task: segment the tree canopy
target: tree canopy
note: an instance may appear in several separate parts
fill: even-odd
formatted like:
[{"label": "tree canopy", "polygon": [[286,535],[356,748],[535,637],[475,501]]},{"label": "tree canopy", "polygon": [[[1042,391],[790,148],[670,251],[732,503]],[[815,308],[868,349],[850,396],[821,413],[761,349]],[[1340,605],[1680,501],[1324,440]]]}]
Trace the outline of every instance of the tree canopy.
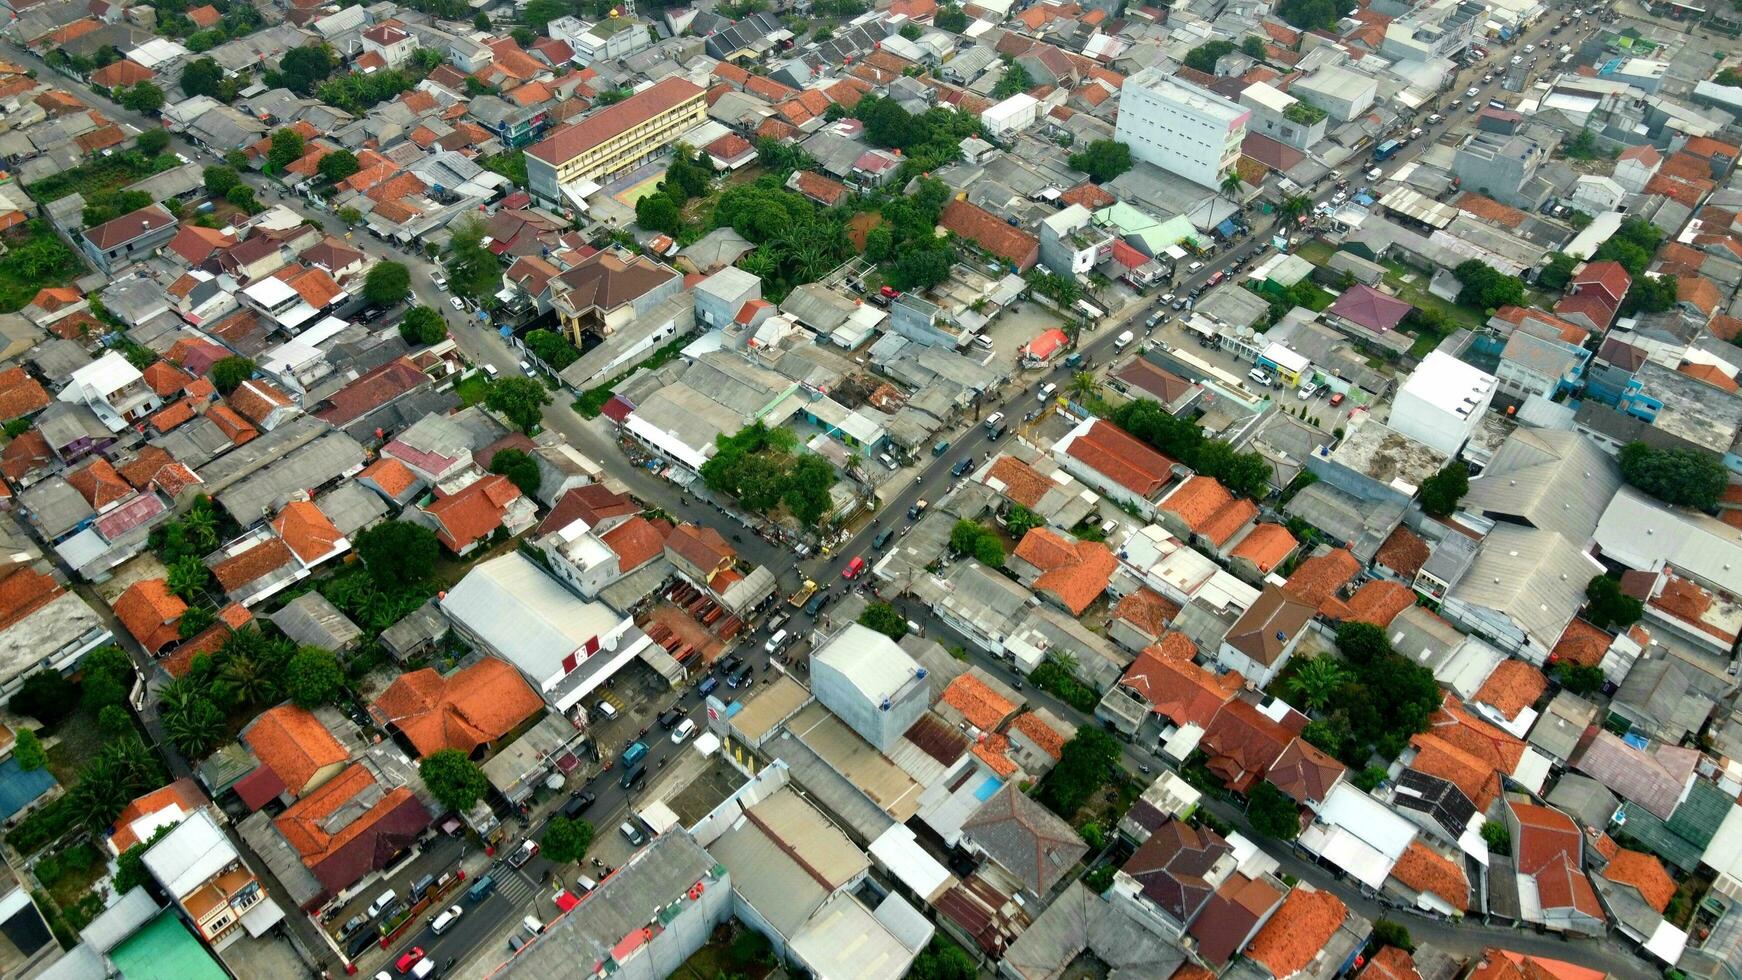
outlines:
[{"label": "tree canopy", "polygon": [[961,519],[953,526],[950,538],[950,547],[957,553],[975,558],[982,564],[992,568],[1003,567],[1006,557],[1001,540],[994,531],[972,520]]},{"label": "tree canopy", "polygon": [[1468,469],[1461,460],[1452,460],[1437,473],[1423,481],[1418,498],[1424,511],[1433,516],[1444,517],[1452,513],[1469,488]]},{"label": "tree canopy", "polygon": [[334,653],[317,647],[303,647],[287,662],[285,676],[285,689],[292,701],[304,708],[312,708],[336,701],[345,688],[345,676]]},{"label": "tree canopy", "polygon": [[1585,618],[1601,629],[1623,629],[1638,621],[1643,613],[1643,604],[1641,600],[1623,593],[1617,581],[1605,575],[1596,575],[1587,583],[1586,596],[1588,601]]},{"label": "tree canopy", "polygon": [[1520,279],[1499,272],[1480,260],[1471,259],[1458,264],[1453,270],[1454,277],[1458,279],[1462,287],[1456,301],[1460,304],[1482,310],[1491,310],[1510,305],[1522,305],[1524,301],[1524,286]]},{"label": "tree canopy", "polygon": [[1254,829],[1261,834],[1281,840],[1294,840],[1301,830],[1299,808],[1295,801],[1284,793],[1267,779],[1257,784],[1248,795],[1248,814]]},{"label": "tree canopy", "polygon": [[490,472],[506,476],[526,496],[531,497],[535,495],[540,485],[541,479],[536,461],[523,450],[508,448],[498,451],[492,458],[489,466]]},{"label": "tree canopy", "polygon": [[448,332],[445,321],[439,311],[427,306],[418,305],[408,309],[398,325],[399,332],[406,342],[414,346],[425,346],[437,343],[446,338]]},{"label": "tree canopy", "polygon": [[581,352],[562,335],[550,330],[540,328],[531,330],[524,336],[523,341],[527,348],[554,371],[561,371],[569,366],[581,356]]},{"label": "tree canopy", "polygon": [[149,81],[141,81],[133,86],[117,91],[117,101],[124,107],[143,114],[155,113],[165,103],[165,95],[161,88]]},{"label": "tree canopy", "polygon": [[331,183],[342,181],[358,172],[360,164],[354,153],[345,149],[339,149],[321,158],[317,166],[318,172],[323,179]]},{"label": "tree canopy", "polygon": [[765,515],[784,505],[800,523],[815,528],[832,508],[830,491],[837,478],[833,466],[816,454],[798,449],[794,433],[784,428],[771,429],[759,420],[732,436],[721,435],[716,438],[717,452],[701,468],[701,475],[709,489],[734,496],[746,509]]},{"label": "tree canopy", "polygon": [[907,621],[901,613],[888,603],[882,602],[875,602],[867,605],[864,611],[858,619],[858,623],[882,633],[898,641],[908,633]]},{"label": "tree canopy", "polygon": [[503,414],[512,424],[529,434],[537,428],[542,418],[542,408],[551,402],[550,394],[541,383],[533,379],[522,377],[505,377],[491,382],[485,394],[485,406]]},{"label": "tree canopy", "polygon": [[338,66],[338,61],[331,49],[324,45],[319,44],[295,48],[285,53],[280,59],[279,73],[282,84],[297,94],[305,97],[314,95],[321,83],[331,76]]},{"label": "tree canopy", "polygon": [[1194,420],[1171,415],[1152,399],[1135,399],[1115,408],[1111,416],[1115,424],[1169,458],[1184,463],[1200,473],[1214,477],[1232,493],[1261,498],[1268,494],[1271,471],[1269,464],[1258,453],[1238,453],[1226,442],[1204,438],[1202,430]]},{"label": "tree canopy", "polygon": [[424,758],[419,765],[420,775],[431,794],[445,806],[456,812],[463,813],[472,809],[488,790],[488,780],[477,765],[458,749],[442,749]]},{"label": "tree canopy", "polygon": [[468,215],[452,223],[448,254],[445,264],[450,287],[455,295],[481,302],[500,287],[502,268],[500,261],[482,242],[486,232],[485,224],[474,215]]},{"label": "tree canopy", "polygon": [[1116,770],[1121,754],[1119,743],[1105,731],[1095,725],[1083,725],[1063,747],[1059,762],[1042,781],[1039,797],[1054,813],[1068,820],[1106,781]]},{"label": "tree canopy", "polygon": [[584,856],[592,840],[594,832],[592,825],[584,820],[573,820],[560,816],[550,818],[541,841],[541,851],[548,860],[558,864],[566,864],[578,861]]},{"label": "tree canopy", "polygon": [[439,541],[429,529],[421,525],[400,521],[386,521],[361,532],[356,539],[357,550],[370,577],[384,586],[393,587],[425,581],[432,575],[440,553]]},{"label": "tree canopy", "polygon": [[268,163],[272,171],[281,171],[284,167],[300,158],[303,154],[305,146],[302,136],[291,128],[280,128],[271,135]]},{"label": "tree canopy", "polygon": [[1703,451],[1688,448],[1654,449],[1641,441],[1624,444],[1619,453],[1622,478],[1632,486],[1666,503],[1708,511],[1715,509],[1727,483],[1727,470],[1716,457]]},{"label": "tree canopy", "polygon": [[1622,265],[1633,278],[1637,279],[1645,273],[1663,237],[1663,232],[1648,220],[1640,217],[1629,217],[1624,219],[1617,231],[1601,244],[1590,258],[1594,261],[1615,261]]},{"label": "tree canopy", "polygon": [[1028,71],[1018,62],[1012,61],[1007,66],[992,90],[992,97],[1002,100],[1030,90],[1035,87],[1034,80]]},{"label": "tree canopy", "polygon": [[178,83],[184,94],[190,97],[202,95],[216,98],[219,94],[221,85],[224,80],[223,70],[211,57],[192,59],[183,68]]},{"label": "tree canopy", "polygon": [[376,263],[367,273],[364,284],[364,296],[370,303],[384,307],[398,303],[410,295],[410,270],[400,262],[382,261]]},{"label": "tree canopy", "polygon": [[1071,154],[1069,158],[1070,166],[1089,175],[1090,180],[1098,184],[1112,180],[1134,167],[1129,146],[1113,140],[1095,140],[1080,152]]},{"label": "tree canopy", "polygon": [[209,372],[210,379],[217,390],[221,393],[227,395],[253,376],[256,369],[255,363],[249,358],[233,355],[219,360],[213,364]]},{"label": "tree canopy", "polygon": [[1549,257],[1548,264],[1538,273],[1536,284],[1545,289],[1557,291],[1564,289],[1569,284],[1578,259],[1564,252],[1554,252]]},{"label": "tree canopy", "polygon": [[939,7],[933,18],[933,25],[941,30],[959,34],[966,29],[969,23],[969,19],[961,7],[955,4],[946,4]]},{"label": "tree canopy", "polygon": [[1298,30],[1307,31],[1334,27],[1345,6],[1337,0],[1283,0],[1276,8],[1276,14],[1287,23]]},{"label": "tree canopy", "polygon": [[1200,45],[1188,52],[1183,62],[1185,66],[1208,74],[1214,74],[1217,63],[1221,58],[1235,50],[1235,45],[1231,42],[1223,40],[1213,40]]}]

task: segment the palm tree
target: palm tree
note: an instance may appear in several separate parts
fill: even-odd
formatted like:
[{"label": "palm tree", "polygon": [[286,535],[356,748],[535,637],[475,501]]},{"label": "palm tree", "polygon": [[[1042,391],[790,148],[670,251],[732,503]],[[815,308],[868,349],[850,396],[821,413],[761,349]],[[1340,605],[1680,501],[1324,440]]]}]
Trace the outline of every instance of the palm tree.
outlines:
[{"label": "palm tree", "polygon": [[220,682],[226,694],[238,705],[267,703],[275,699],[277,685],[275,677],[251,656],[231,657],[223,667]]},{"label": "palm tree", "polygon": [[1328,655],[1320,655],[1302,663],[1289,682],[1289,691],[1309,710],[1319,710],[1329,703],[1334,694],[1348,679],[1348,674],[1341,664]]},{"label": "palm tree", "polygon": [[204,588],[208,580],[209,572],[199,558],[188,554],[174,562],[167,571],[167,586],[172,593],[184,600],[192,599]]},{"label": "palm tree", "polygon": [[1242,182],[1236,171],[1231,171],[1224,176],[1220,183],[1221,192],[1231,201],[1236,201]]},{"label": "palm tree", "polygon": [[207,550],[217,545],[216,518],[209,506],[201,506],[195,505],[181,521],[187,537],[197,547]]},{"label": "palm tree", "polygon": [[1070,652],[1061,650],[1055,650],[1048,653],[1052,660],[1068,675],[1075,677],[1080,665],[1078,658]]},{"label": "palm tree", "polygon": [[217,706],[204,696],[197,696],[186,705],[184,709],[164,716],[163,720],[166,733],[178,749],[191,759],[204,758],[225,735],[224,716]]},{"label": "palm tree", "polygon": [[1072,376],[1069,387],[1071,391],[1081,399],[1086,399],[1095,395],[1100,391],[1101,384],[1091,371],[1078,371]]}]

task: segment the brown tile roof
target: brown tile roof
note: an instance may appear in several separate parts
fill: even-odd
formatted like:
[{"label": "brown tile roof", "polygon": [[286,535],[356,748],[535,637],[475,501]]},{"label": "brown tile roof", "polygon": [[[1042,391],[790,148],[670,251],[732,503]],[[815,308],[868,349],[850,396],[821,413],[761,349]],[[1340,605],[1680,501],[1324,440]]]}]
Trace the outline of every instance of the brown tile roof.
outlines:
[{"label": "brown tile roof", "polygon": [[1409,953],[1398,947],[1387,945],[1380,949],[1369,961],[1365,969],[1359,974],[1360,980],[1422,980]]},{"label": "brown tile roof", "polygon": [[1645,901],[1660,913],[1665,912],[1678,887],[1657,857],[1634,850],[1618,849],[1600,874],[1610,881],[1633,886]]},{"label": "brown tile roof", "polygon": [[1267,574],[1284,560],[1298,547],[1298,541],[1284,526],[1271,523],[1258,523],[1239,543],[1230,553],[1230,558],[1243,558],[1253,563],[1260,573]]},{"label": "brown tile roof", "polygon": [[552,165],[563,164],[609,139],[650,120],[692,99],[700,99],[704,93],[702,89],[680,77],[670,77],[643,91],[558,130],[550,136],[529,148],[528,153]]},{"label": "brown tile roof", "polygon": [[28,566],[18,566],[13,572],[0,579],[0,630],[7,629],[35,611],[46,605],[65,591],[55,579]]},{"label": "brown tile roof", "polygon": [[1174,618],[1180,614],[1182,607],[1159,593],[1144,586],[1126,595],[1116,604],[1112,612],[1113,617],[1130,623],[1146,636],[1160,637]]},{"label": "brown tile roof", "polygon": [[208,420],[212,421],[230,440],[234,446],[240,446],[258,437],[259,431],[227,405],[221,403],[210,406],[205,414]]},{"label": "brown tile roof", "polygon": [[174,457],[167,451],[158,446],[147,444],[138,451],[133,459],[117,468],[118,472],[127,483],[137,490],[143,491],[149,487],[151,481],[162,468],[175,463]]},{"label": "brown tile roof", "polygon": [[1453,203],[1458,209],[1484,220],[1509,228],[1517,228],[1528,217],[1520,210],[1513,208],[1473,191],[1465,191]]},{"label": "brown tile roof", "polygon": [[1722,295],[1715,284],[1709,280],[1701,277],[1684,277],[1676,278],[1677,294],[1677,302],[1690,304],[1708,316],[1712,315],[1723,301]]},{"label": "brown tile roof", "polygon": [[1500,712],[1508,720],[1515,719],[1521,710],[1534,704],[1547,689],[1548,681],[1541,671],[1521,660],[1507,659],[1498,664],[1471,700],[1486,704]]},{"label": "brown tile roof", "polygon": [[492,657],[487,657],[444,678],[430,667],[401,675],[373,702],[372,712],[380,719],[397,727],[423,758],[443,749],[455,749],[469,755],[480,746],[498,741],[544,707],[543,699],[530,687],[513,666]]},{"label": "brown tile roof", "polygon": [[1068,538],[1048,528],[1033,528],[1025,535],[1013,554],[1039,569],[1041,573],[1032,584],[1035,591],[1051,594],[1073,614],[1080,616],[1105,590],[1118,566],[1117,561],[1104,543]]},{"label": "brown tile roof", "polygon": [[1453,908],[1461,911],[1469,907],[1470,886],[1460,864],[1450,860],[1428,847],[1418,839],[1411,842],[1392,869],[1392,875],[1415,892],[1435,894]]},{"label": "brown tile roof", "polygon": [[186,603],[169,591],[166,579],[156,578],[138,581],[128,587],[113,603],[113,611],[122,624],[144,649],[154,655],[179,640],[178,627],[180,618],[187,608]]},{"label": "brown tile roof", "polygon": [[1301,738],[1296,737],[1266,772],[1265,778],[1283,792],[1303,805],[1313,805],[1325,801],[1332,789],[1347,771],[1346,766]]},{"label": "brown tile roof", "polygon": [[1376,565],[1389,569],[1403,578],[1412,580],[1429,556],[1430,551],[1426,541],[1403,526],[1399,526],[1380,547],[1374,559]]},{"label": "brown tile roof", "polygon": [[983,482],[1016,503],[1031,509],[1037,506],[1054,484],[1026,461],[1011,455],[1000,455],[985,472]]},{"label": "brown tile roof", "polygon": [[1252,704],[1237,698],[1224,704],[1211,721],[1200,743],[1207,757],[1207,767],[1221,778],[1226,786],[1236,792],[1245,794],[1296,737],[1280,724],[1263,714]]},{"label": "brown tile roof", "polygon": [[1286,648],[1309,624],[1314,614],[1314,607],[1273,585],[1266,585],[1260,595],[1229,630],[1224,641],[1254,662],[1268,667],[1276,665],[1283,656]]},{"label": "brown tile roof", "polygon": [[34,471],[47,465],[56,459],[44,436],[37,429],[30,429],[0,448],[0,470],[10,481],[17,482]]},{"label": "brown tile roof", "polygon": [[1541,905],[1545,910],[1573,909],[1602,921],[1605,917],[1592,886],[1581,869],[1582,835],[1570,818],[1553,808],[1511,801],[1510,806],[1518,824],[1514,845],[1515,864],[1519,873],[1535,879]]},{"label": "brown tile roof", "polygon": [[1067,453],[1115,483],[1147,499],[1151,499],[1172,480],[1174,462],[1110,422],[1096,421],[1086,432],[1071,440],[1066,449]]},{"label": "brown tile roof", "polygon": [[1008,730],[1020,732],[1026,736],[1040,749],[1056,761],[1062,757],[1062,750],[1067,738],[1045,722],[1035,713],[1031,711],[1020,715],[1011,722]]},{"label": "brown tile roof", "polygon": [[[365,793],[377,784],[368,767],[354,764],[284,812],[273,823],[328,893],[338,892],[371,871],[382,867],[408,847],[429,824],[430,814],[406,786],[386,790],[370,805]],[[348,807],[363,810],[352,819],[342,822],[330,819],[336,812]]]},{"label": "brown tile roof", "polygon": [[282,704],[263,713],[244,730],[241,737],[259,760],[276,774],[293,795],[301,795],[322,768],[346,761],[347,751],[313,713],[306,709],[290,704]]},{"label": "brown tile roof", "polygon": [[1734,393],[1739,389],[1735,379],[1721,368],[1714,364],[1683,363],[1677,370],[1683,374],[1725,391]]},{"label": "brown tile roof", "polygon": [[8,421],[22,417],[47,407],[53,401],[41,384],[32,377],[19,365],[0,370],[0,420]]},{"label": "brown tile roof", "polygon": [[960,711],[968,723],[986,732],[994,731],[1016,710],[1017,705],[1000,696],[990,687],[971,673],[965,673],[955,678],[946,688],[940,699]]},{"label": "brown tile roof", "polygon": [[167,398],[176,396],[193,381],[193,377],[174,364],[163,360],[158,360],[149,365],[142,374],[147,385],[161,397]]},{"label": "brown tile roof", "polygon": [[673,527],[665,545],[684,560],[707,573],[723,567],[736,559],[736,553],[719,532],[708,526],[687,522]]},{"label": "brown tile roof", "polygon": [[100,512],[134,495],[135,491],[120,475],[109,461],[102,457],[97,457],[80,469],[67,474],[66,480],[86,501],[93,509]]},{"label": "brown tile roof", "polygon": [[662,553],[671,530],[670,525],[663,521],[655,522],[637,515],[611,529],[600,537],[601,542],[617,555],[619,573],[626,573],[640,567]]},{"label": "brown tile roof", "polygon": [[153,204],[84,230],[84,237],[99,250],[107,251],[133,241],[164,227],[174,224],[176,219],[160,205]]},{"label": "brown tile roof", "polygon": [[566,297],[565,301],[579,311],[594,308],[608,311],[617,309],[676,278],[678,274],[673,270],[644,256],[624,257],[612,251],[602,251],[588,258],[552,281],[552,289],[560,292]]},{"label": "brown tile roof", "polygon": [[505,476],[490,474],[454,494],[438,499],[422,509],[441,525],[437,537],[449,550],[458,553],[464,552],[479,539],[492,533],[499,527],[508,505],[522,497],[521,492]]},{"label": "brown tile roof", "polygon": [[568,490],[557,502],[538,527],[538,535],[547,534],[565,527],[576,520],[585,521],[589,527],[596,527],[603,521],[621,517],[625,518],[639,513],[640,507],[629,497],[611,490],[602,484],[588,484]]},{"label": "brown tile roof", "polygon": [[428,383],[428,377],[408,358],[400,357],[368,372],[327,397],[323,408],[315,414],[324,421],[336,426],[348,425],[403,394]]},{"label": "brown tile roof", "polygon": [[1239,675],[1231,673],[1218,675],[1194,663],[1195,645],[1181,633],[1168,632],[1159,643],[1144,649],[1121,677],[1120,684],[1147,700],[1155,713],[1178,725],[1191,724],[1206,728],[1240,688],[1242,682]]},{"label": "brown tile roof", "polygon": [[345,536],[314,503],[307,501],[295,501],[286,505],[272,521],[272,527],[290,550],[305,565],[313,564],[331,554],[345,542]]},{"label": "brown tile roof", "polygon": [[275,410],[294,406],[295,402],[290,396],[265,379],[250,379],[235,389],[228,398],[229,405],[239,414],[257,426],[263,424]]},{"label": "brown tile roof", "polygon": [[940,212],[939,225],[954,234],[972,241],[987,251],[1012,263],[1021,271],[1025,271],[1037,261],[1039,241],[1032,235],[1008,224],[989,212],[965,200],[951,199]]},{"label": "brown tile roof", "polygon": [[826,206],[834,206],[849,196],[850,192],[845,185],[828,177],[808,171],[798,171],[794,176],[795,186],[799,193],[818,201]]},{"label": "brown tile roof", "polygon": [[1232,856],[1233,849],[1219,833],[1209,828],[1199,828],[1180,820],[1167,820],[1159,825],[1120,869],[1137,883],[1145,897],[1177,922],[1190,922],[1199,916],[1214,894],[1214,875],[1220,865]]},{"label": "brown tile roof", "polygon": [[1312,890],[1310,886],[1295,886],[1275,914],[1256,935],[1245,951],[1247,957],[1264,966],[1275,977],[1285,980],[1309,966],[1347,918],[1347,906],[1329,891]]},{"label": "brown tile roof", "polygon": [[1415,604],[1416,595],[1412,589],[1398,582],[1387,579],[1375,579],[1364,584],[1346,603],[1349,613],[1347,620],[1367,623],[1383,628],[1388,627],[1399,614]]},{"label": "brown tile roof", "polygon": [[267,575],[294,562],[295,558],[285,544],[275,537],[262,539],[246,550],[226,558],[211,566],[211,571],[226,593],[238,591]]},{"label": "brown tile roof", "polygon": [[155,73],[150,69],[130,60],[123,58],[93,72],[89,77],[92,83],[113,89],[118,87],[131,86],[155,78]]}]

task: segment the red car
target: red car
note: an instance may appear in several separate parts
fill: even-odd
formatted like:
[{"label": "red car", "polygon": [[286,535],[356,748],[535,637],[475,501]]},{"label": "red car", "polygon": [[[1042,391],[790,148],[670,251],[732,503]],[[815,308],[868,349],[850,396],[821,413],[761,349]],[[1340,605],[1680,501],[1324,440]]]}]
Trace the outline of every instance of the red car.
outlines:
[{"label": "red car", "polygon": [[843,578],[849,580],[855,579],[864,569],[866,563],[862,557],[854,557],[843,572]]},{"label": "red car", "polygon": [[1328,403],[1332,406],[1338,406],[1343,402],[1345,397],[1343,393],[1339,392],[1335,392],[1331,396]]},{"label": "red car", "polygon": [[418,962],[424,958],[425,954],[421,947],[414,946],[400,956],[396,962],[396,967],[400,973],[407,973]]}]

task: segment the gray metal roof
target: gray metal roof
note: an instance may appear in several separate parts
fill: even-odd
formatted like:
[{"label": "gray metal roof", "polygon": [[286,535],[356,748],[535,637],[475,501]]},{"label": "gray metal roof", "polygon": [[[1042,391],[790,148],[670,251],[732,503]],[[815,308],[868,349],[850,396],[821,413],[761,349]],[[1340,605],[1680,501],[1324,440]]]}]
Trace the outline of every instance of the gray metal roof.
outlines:
[{"label": "gray metal roof", "polygon": [[[218,502],[238,523],[248,526],[262,519],[284,499],[294,492],[316,488],[364,465],[367,458],[363,446],[343,432],[328,432],[284,456],[216,495]],[[267,435],[277,434],[284,426]]]},{"label": "gray metal roof", "polygon": [[1585,586],[1602,567],[1557,532],[1499,523],[1484,540],[1473,563],[1448,596],[1479,607],[1497,610],[1510,617],[1544,649],[1551,649],[1585,600]]},{"label": "gray metal roof", "polygon": [[1042,896],[1087,853],[1088,847],[1069,825],[1026,794],[1013,783],[1007,783],[963,823],[963,831],[999,865],[1020,878],[1032,893]]},{"label": "gray metal roof", "polygon": [[1588,541],[1622,483],[1618,463],[1585,436],[1573,432],[1519,428],[1506,440],[1480,477],[1472,480],[1462,506],[1494,516],[1522,518],[1535,527],[1558,532],[1572,543]]},{"label": "gray metal roof", "polygon": [[300,645],[311,645],[330,650],[342,650],[363,635],[361,629],[340,610],[318,592],[312,591],[298,597],[270,616],[271,621],[288,637]]}]

